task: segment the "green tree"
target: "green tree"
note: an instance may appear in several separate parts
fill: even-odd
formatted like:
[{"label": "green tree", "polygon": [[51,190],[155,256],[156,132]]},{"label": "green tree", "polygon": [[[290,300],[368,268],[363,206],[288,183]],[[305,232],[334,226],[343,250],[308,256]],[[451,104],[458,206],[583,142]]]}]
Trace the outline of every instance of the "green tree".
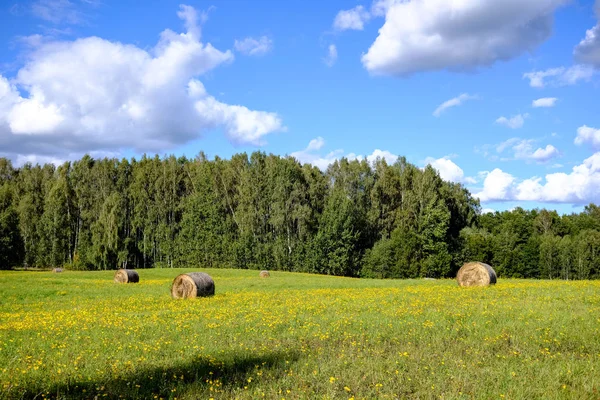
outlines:
[{"label": "green tree", "polygon": [[539,254],[540,276],[546,279],[553,279],[560,276],[560,263],[561,265],[560,248],[561,238],[554,235],[548,230],[541,236],[541,240],[539,248]]},{"label": "green tree", "polygon": [[[18,215],[12,203],[13,199],[12,189],[7,181],[0,185],[0,269],[9,269],[23,262],[24,248],[19,232],[19,226]],[[4,177],[0,176],[0,183]]]}]

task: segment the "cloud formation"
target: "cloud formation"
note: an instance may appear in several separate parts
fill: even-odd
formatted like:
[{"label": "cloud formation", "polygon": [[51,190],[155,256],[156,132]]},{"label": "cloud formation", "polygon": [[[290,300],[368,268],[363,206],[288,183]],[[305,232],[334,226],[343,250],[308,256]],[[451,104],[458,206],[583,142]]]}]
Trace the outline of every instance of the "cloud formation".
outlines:
[{"label": "cloud formation", "polygon": [[365,22],[366,22],[371,18],[371,14],[361,5],[349,10],[345,10],[339,11],[334,20],[333,26],[335,30],[341,31],[348,30],[363,30]]},{"label": "cloud formation", "polygon": [[478,67],[488,66],[499,60],[508,60],[533,50],[551,36],[554,11],[568,0],[529,0],[525,2],[518,0],[466,0],[458,1],[436,0],[413,0],[407,1],[391,2],[385,16],[385,21],[376,39],[362,59],[364,67],[371,73],[403,76],[423,71],[444,70],[471,70]]},{"label": "cloud formation", "polygon": [[345,157],[349,160],[357,160],[361,161],[365,158],[369,163],[373,163],[378,159],[385,159],[388,164],[392,164],[396,162],[398,156],[386,150],[375,149],[370,155],[364,156],[353,153],[345,154],[344,149],[337,149],[329,152],[324,155],[319,154],[318,151],[322,149],[325,144],[325,140],[321,137],[316,138],[311,140],[305,149],[289,154],[303,164],[307,163],[315,166],[324,171],[326,170],[329,165],[340,159]]},{"label": "cloud formation", "polygon": [[497,154],[501,154],[508,150],[512,153],[512,157],[505,158],[501,158],[501,161],[508,161],[517,160],[530,161],[540,163],[545,163],[560,156],[560,152],[555,146],[548,144],[544,147],[538,147],[534,146],[536,140],[530,139],[511,138],[495,146]]},{"label": "cloud formation", "polygon": [[201,41],[201,31],[198,21],[203,18],[194,8],[183,5],[177,14],[185,23],[186,33],[176,33],[168,29],[162,32],[156,46],[150,50],[93,37],[83,38],[72,41],[43,42],[29,54],[27,62],[10,82],[0,75],[0,145],[3,155],[24,156],[31,155],[61,157],[73,153],[93,151],[117,151],[127,148],[142,152],[161,152],[199,137],[205,130],[220,128],[232,142],[260,145],[267,134],[285,129],[279,116],[274,113],[252,110],[240,105],[230,105],[220,102],[208,94],[198,77],[220,65],[232,62],[234,57],[230,50],[222,51]]},{"label": "cloud formation", "polygon": [[391,6],[400,0],[374,0],[369,11],[364,6],[360,5],[348,10],[340,10],[334,19],[333,26],[334,30],[338,31],[353,30],[363,30],[365,24],[375,17],[383,17]]},{"label": "cloud formation", "polygon": [[248,37],[242,40],[235,40],[234,44],[234,48],[239,52],[246,55],[253,56],[261,56],[266,54],[271,51],[273,47],[273,40],[266,36],[262,36],[257,39],[250,37]]},{"label": "cloud formation", "polygon": [[586,125],[582,125],[584,126],[579,127],[577,131],[577,135],[574,141],[575,145],[589,144],[595,148],[600,148],[600,129],[593,128]]},{"label": "cloud formation", "polygon": [[482,202],[497,201],[530,201],[583,204],[600,201],[600,152],[584,160],[582,164],[574,167],[570,173],[557,173],[547,174],[545,178],[535,177],[523,180],[519,180],[512,175],[497,168],[486,174],[482,191],[475,194]]},{"label": "cloud formation", "polygon": [[545,107],[546,108],[550,107],[554,107],[557,101],[557,98],[539,98],[541,99],[537,99],[532,102],[532,107],[537,108]]},{"label": "cloud formation", "polygon": [[524,123],[526,117],[528,117],[528,114],[519,114],[512,117],[508,118],[507,118],[503,116],[499,117],[495,122],[498,124],[503,125],[509,128],[513,129],[517,129],[523,127]]},{"label": "cloud formation", "polygon": [[538,88],[543,88],[549,85],[554,87],[574,85],[581,81],[589,81],[595,73],[594,69],[592,67],[584,65],[575,65],[568,68],[563,67],[553,68],[542,71],[534,71],[524,74],[523,78],[529,79],[531,87]]},{"label": "cloud formation", "polygon": [[331,43],[328,47],[328,52],[327,56],[323,59],[323,61],[328,67],[332,67],[336,62],[338,57],[337,49],[335,45]]},{"label": "cloud formation", "polygon": [[[76,25],[83,24],[86,20],[86,16],[77,4],[69,0],[37,0],[31,4],[31,13],[36,17],[51,23],[56,24],[62,23]],[[97,1],[81,1],[80,3],[87,5],[95,5]]]},{"label": "cloud formation", "polygon": [[453,107],[459,106],[467,100],[471,100],[477,97],[464,93],[456,97],[446,101],[436,108],[436,109],[433,113],[434,116],[438,117],[447,109]]},{"label": "cloud formation", "polygon": [[600,0],[597,0],[595,4],[595,11],[597,18],[599,21],[594,27],[586,31],[586,37],[574,48],[574,57],[578,62],[594,66],[595,68],[600,68]]},{"label": "cloud formation", "polygon": [[441,178],[447,181],[452,182],[466,184],[474,184],[476,181],[476,179],[469,177],[465,177],[464,171],[457,165],[448,157],[444,157],[437,159],[430,157],[425,160],[426,165],[430,165],[437,170]]}]

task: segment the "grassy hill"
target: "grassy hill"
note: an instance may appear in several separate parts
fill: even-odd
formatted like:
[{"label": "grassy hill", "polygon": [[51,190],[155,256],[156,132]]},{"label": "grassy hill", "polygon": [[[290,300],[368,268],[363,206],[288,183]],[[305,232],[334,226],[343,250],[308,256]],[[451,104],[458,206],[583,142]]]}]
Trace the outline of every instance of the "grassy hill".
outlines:
[{"label": "grassy hill", "polygon": [[215,280],[216,296],[190,300],[172,300],[168,291],[175,275],[192,270],[155,269],[139,271],[140,284],[119,285],[112,282],[113,272],[0,272],[0,398],[109,398],[166,399],[231,398],[310,399],[409,398],[600,398],[600,281],[563,282],[559,281],[501,280],[496,286],[487,288],[459,288],[454,280],[365,280],[272,271],[270,278],[260,279],[257,271],[205,269]]}]

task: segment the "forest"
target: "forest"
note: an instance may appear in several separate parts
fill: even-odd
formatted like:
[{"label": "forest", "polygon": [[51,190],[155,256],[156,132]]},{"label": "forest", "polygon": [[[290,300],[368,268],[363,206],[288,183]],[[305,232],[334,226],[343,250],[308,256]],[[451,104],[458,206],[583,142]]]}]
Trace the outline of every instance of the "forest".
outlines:
[{"label": "forest", "polygon": [[196,158],[144,156],[140,159],[94,159],[90,156],[58,166],[26,164],[15,169],[9,160],[0,158],[0,269],[62,267],[78,270],[101,270],[123,268],[207,267],[280,270],[345,276],[378,278],[453,277],[463,262],[473,260],[489,263],[501,277],[560,279],[600,279],[600,208],[591,203],[579,214],[560,215],[555,211],[518,209],[482,215],[479,201],[462,185],[444,181],[432,167],[419,168],[400,157],[392,166],[382,159],[373,162],[342,159],[330,165],[325,172],[289,157],[255,152],[234,155],[228,160],[217,157],[211,161],[201,152]]}]

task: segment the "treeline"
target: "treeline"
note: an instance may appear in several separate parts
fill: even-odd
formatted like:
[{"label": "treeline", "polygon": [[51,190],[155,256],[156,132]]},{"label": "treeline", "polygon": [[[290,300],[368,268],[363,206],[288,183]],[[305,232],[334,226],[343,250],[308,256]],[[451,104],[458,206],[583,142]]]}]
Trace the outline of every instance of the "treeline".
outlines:
[{"label": "treeline", "polygon": [[95,159],[88,157],[56,167],[50,164],[13,168],[8,160],[0,158],[0,268],[65,266],[74,269],[98,269],[168,267],[210,267],[268,269],[340,275],[391,278],[453,276],[465,260],[479,260],[492,264],[501,276],[578,279],[599,277],[600,259],[600,211],[591,204],[582,214],[561,217],[554,212],[518,210],[481,216],[479,202],[461,185],[443,181],[432,167],[421,169],[401,158],[392,166],[381,160],[375,162],[338,160],[324,172],[310,165],[302,165],[292,158],[256,153],[235,155],[229,160],[217,158],[209,160],[202,154],[192,160],[182,157],[144,157],[139,160]]}]

